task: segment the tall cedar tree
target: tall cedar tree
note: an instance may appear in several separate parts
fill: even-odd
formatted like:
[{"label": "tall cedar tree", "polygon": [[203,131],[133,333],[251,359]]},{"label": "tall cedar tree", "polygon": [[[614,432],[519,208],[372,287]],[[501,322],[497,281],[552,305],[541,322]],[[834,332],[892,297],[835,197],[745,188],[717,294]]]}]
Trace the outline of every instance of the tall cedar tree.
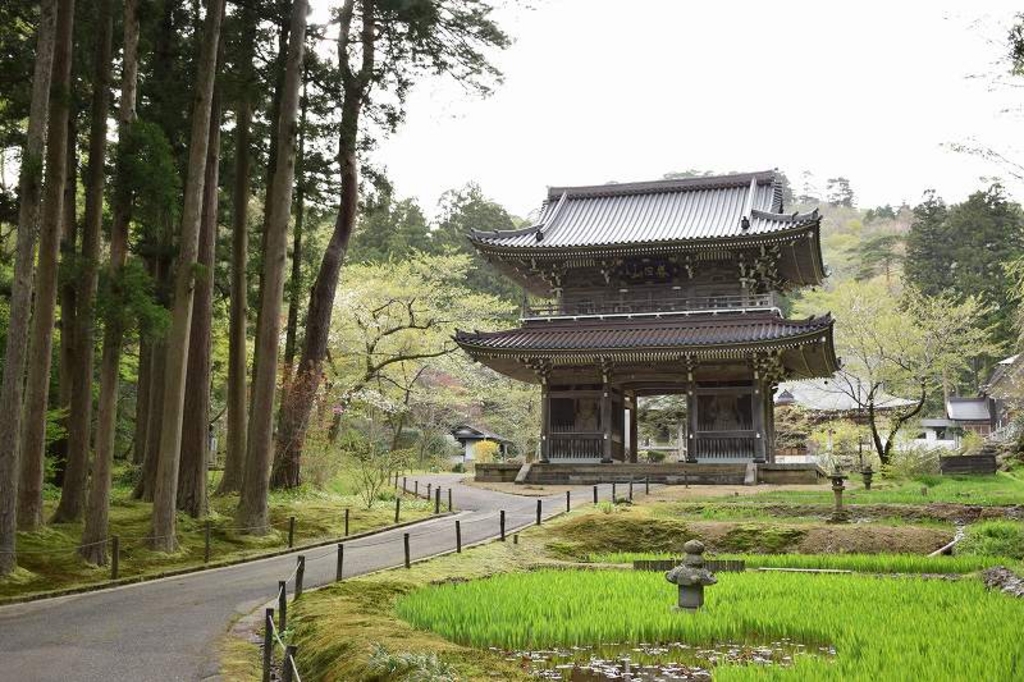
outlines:
[{"label": "tall cedar tree", "polygon": [[988,189],[973,193],[963,202],[943,210],[941,201],[929,195],[924,203],[915,209],[915,218],[907,242],[906,278],[925,295],[935,296],[948,291],[961,300],[977,294],[991,308],[983,318],[984,325],[990,329],[992,341],[998,344],[1012,344],[1016,338],[1011,311],[1005,303],[1012,284],[1004,266],[1024,254],[1024,217],[1019,206],[1009,201],[997,183]]},{"label": "tall cedar tree", "polygon": [[36,241],[38,233],[43,171],[43,156],[49,107],[51,74],[53,62],[57,0],[43,0],[40,4],[37,43],[27,135],[22,154],[19,182],[20,199],[14,271],[9,308],[9,322],[0,395],[0,403],[8,408],[0,411],[0,576],[7,575],[15,565],[20,438],[22,392],[32,292]]},{"label": "tall cedar tree", "polygon": [[[339,64],[342,80],[342,107],[339,140],[339,158],[341,169],[341,196],[337,219],[310,294],[301,358],[292,385],[282,404],[272,483],[277,487],[299,486],[301,453],[315,396],[319,390],[339,276],[356,220],[359,199],[357,155],[362,114],[369,113],[384,130],[393,130],[401,120],[405,96],[418,75],[426,71],[449,74],[466,85],[487,93],[487,81],[501,75],[488,61],[484,50],[507,47],[508,38],[489,17],[491,8],[479,2],[466,0],[438,1],[358,0],[361,25],[355,38],[352,34],[357,1],[346,0],[339,13]],[[372,103],[370,96],[374,88],[392,88],[395,104]],[[357,48],[361,53],[360,66],[354,71],[352,62]]]},{"label": "tall cedar tree", "polygon": [[213,293],[217,228],[221,113],[219,88],[215,86],[206,163],[206,173],[198,255],[200,270],[195,287],[193,316],[190,332],[181,450],[181,468],[178,484],[178,507],[194,518],[202,517],[207,511],[208,433],[210,418],[210,399]]},{"label": "tall cedar tree", "polygon": [[38,509],[38,516],[42,513],[39,496],[34,489],[41,490],[47,413],[58,267],[57,263],[62,225],[65,219],[64,194],[66,184],[68,148],[73,142],[67,138],[72,94],[71,78],[74,8],[74,0],[64,0],[59,5],[52,78],[52,88],[46,163],[47,174],[41,220],[35,291],[35,301],[29,338],[28,361],[21,441],[22,472],[19,496],[23,509]]},{"label": "tall cedar tree", "polygon": [[64,511],[61,520],[77,520],[81,518],[85,505],[88,475],[92,420],[94,320],[104,196],[108,106],[110,91],[113,20],[110,0],[96,0],[94,7],[96,19],[95,52],[85,211],[82,234],[81,256],[76,281],[77,292],[73,339],[74,358],[70,409],[68,420],[68,459],[59,511]]},{"label": "tall cedar tree", "polygon": [[247,279],[248,223],[248,206],[250,197],[251,145],[250,139],[253,113],[253,92],[257,88],[254,67],[257,16],[252,3],[244,3],[238,23],[239,31],[238,85],[236,90],[235,121],[234,179],[232,189],[232,223],[230,277],[230,304],[227,415],[227,448],[224,470],[217,492],[223,494],[240,490],[246,450],[247,416],[246,388],[247,384],[246,334],[248,298]]},{"label": "tall cedar tree", "polygon": [[[124,326],[119,315],[112,315],[106,320],[100,370],[100,388],[97,406],[97,420],[94,459],[80,554],[86,560],[99,565],[106,564],[111,473],[116,436],[117,410],[117,397],[119,386],[119,369]],[[122,156],[136,115],[135,106],[138,71],[139,18],[137,0],[125,0],[124,6],[122,66],[120,108],[118,112],[119,166],[118,179],[124,179]],[[127,187],[118,186],[113,196],[113,220],[110,237],[110,280],[118,280],[126,261],[128,248],[128,234],[131,209],[131,197]]]},{"label": "tall cedar tree", "polygon": [[273,420],[268,417],[273,413],[280,328],[280,311],[282,303],[289,217],[291,206],[295,167],[295,132],[305,39],[307,7],[306,0],[293,0],[291,12],[289,43],[279,110],[277,155],[272,181],[267,194],[270,213],[265,223],[263,276],[261,302],[256,341],[256,369],[253,382],[252,410],[249,422],[248,449],[238,511],[240,525],[264,533],[268,527],[268,472],[271,461]]},{"label": "tall cedar tree", "polygon": [[168,552],[176,550],[176,511],[185,385],[190,329],[192,318],[199,235],[206,174],[206,162],[209,140],[209,131],[221,25],[224,11],[225,0],[209,0],[204,24],[196,82],[189,153],[188,177],[185,188],[177,265],[174,281],[174,302],[171,325],[166,344],[164,388],[159,446],[154,487],[151,544],[154,549]]}]

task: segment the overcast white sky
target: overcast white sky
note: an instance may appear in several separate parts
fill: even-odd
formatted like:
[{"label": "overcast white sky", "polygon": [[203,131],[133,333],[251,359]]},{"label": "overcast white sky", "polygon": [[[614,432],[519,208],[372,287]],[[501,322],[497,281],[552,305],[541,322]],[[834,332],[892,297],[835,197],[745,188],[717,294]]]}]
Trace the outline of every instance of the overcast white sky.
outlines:
[{"label": "overcast white sky", "polygon": [[[997,165],[944,148],[943,144],[976,139],[1024,162],[1024,153],[1014,140],[1024,138],[1024,117],[1006,110],[1024,102],[1024,88],[994,87],[989,76],[999,70],[1008,26],[1021,4],[999,0],[964,2],[814,2],[622,0],[533,0],[534,9],[520,9],[511,1],[499,18],[516,43],[497,59],[507,79],[488,100],[470,97],[457,85],[440,79],[421,84],[409,98],[407,123],[376,152],[402,196],[414,196],[431,213],[442,191],[476,180],[488,195],[522,216],[538,205],[548,185],[655,179],[670,171],[694,168],[724,171],[782,168],[799,191],[801,171],[811,170],[821,182],[837,174],[850,177],[859,205],[915,203],[926,188],[935,188],[948,200],[957,202],[992,176],[1008,177]],[[1014,198],[1024,201],[1024,185],[1005,181]],[[315,0],[318,16],[329,0]]]}]

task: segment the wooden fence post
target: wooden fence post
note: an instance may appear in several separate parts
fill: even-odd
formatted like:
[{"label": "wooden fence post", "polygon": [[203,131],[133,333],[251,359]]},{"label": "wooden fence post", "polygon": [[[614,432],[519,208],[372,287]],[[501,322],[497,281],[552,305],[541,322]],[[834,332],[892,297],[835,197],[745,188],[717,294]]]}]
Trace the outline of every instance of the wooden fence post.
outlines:
[{"label": "wooden fence post", "polygon": [[403,476],[402,479],[402,489],[403,493],[407,494],[408,493],[407,486],[407,477]]},{"label": "wooden fence post", "polygon": [[338,543],[337,546],[336,581],[341,581],[343,577],[344,543]]},{"label": "wooden fence post", "polygon": [[400,508],[401,498],[396,496],[395,503],[395,512],[394,523],[397,524],[399,523],[400,515]]},{"label": "wooden fence post", "polygon": [[278,630],[283,633],[287,625],[287,588],[286,581],[279,581],[278,610]]},{"label": "wooden fence post", "polygon": [[441,501],[441,489],[439,485],[435,490],[435,507],[434,511],[435,515],[440,513]]},{"label": "wooden fence post", "polygon": [[118,577],[119,571],[119,536],[113,535],[111,538],[111,579],[115,581]]},{"label": "wooden fence post", "polygon": [[505,510],[500,510],[500,539],[502,542],[506,541],[506,534],[505,530],[506,526],[506,515]]},{"label": "wooden fence post", "polygon": [[344,536],[348,537],[350,533],[350,509],[346,507],[345,511],[344,528]]},{"label": "wooden fence post", "polygon": [[297,568],[295,576],[295,586],[294,595],[295,599],[301,597],[303,590],[305,563],[305,556],[300,554],[297,558]]},{"label": "wooden fence post", "polygon": [[427,493],[426,498],[429,502],[432,496],[432,483],[428,482],[427,487]]},{"label": "wooden fence post", "polygon": [[452,490],[450,487],[447,492],[448,504],[448,511],[451,512],[453,511],[453,499]]},{"label": "wooden fence post", "polygon": [[628,497],[629,501],[633,502],[633,480],[631,477],[629,480],[628,495]]},{"label": "wooden fence post", "polygon": [[613,504],[615,504],[617,500],[617,483],[613,480],[612,485],[611,500]]},{"label": "wooden fence post", "polygon": [[294,682],[293,670],[295,666],[294,660],[297,649],[295,645],[288,644],[286,648],[282,668],[282,682]]},{"label": "wooden fence post", "polygon": [[294,547],[295,516],[289,517],[288,538],[288,545],[289,549]]},{"label": "wooden fence post", "polygon": [[262,682],[271,682],[271,670],[273,658],[273,649],[274,645],[273,634],[273,626],[274,608],[266,608],[265,611],[263,648]]},{"label": "wooden fence post", "polygon": [[594,484],[593,489],[593,504],[596,505],[598,504],[598,486]]},{"label": "wooden fence post", "polygon": [[204,529],[204,563],[209,563],[211,555],[211,521],[206,521]]},{"label": "wooden fence post", "polygon": [[415,479],[414,484],[414,497],[419,497],[419,481]]},{"label": "wooden fence post", "polygon": [[571,511],[571,493],[568,489],[566,492],[566,511],[567,513]]},{"label": "wooden fence post", "polygon": [[650,489],[649,476],[648,476],[646,477],[645,478],[645,495],[649,495],[650,493]]},{"label": "wooden fence post", "polygon": [[536,525],[540,526],[542,519],[542,500],[537,498],[536,505]]},{"label": "wooden fence post", "polygon": [[404,564],[406,569],[411,568],[410,537],[409,533],[404,533]]},{"label": "wooden fence post", "polygon": [[456,546],[457,553],[461,553],[462,551],[461,525],[460,520],[456,519],[455,522]]}]

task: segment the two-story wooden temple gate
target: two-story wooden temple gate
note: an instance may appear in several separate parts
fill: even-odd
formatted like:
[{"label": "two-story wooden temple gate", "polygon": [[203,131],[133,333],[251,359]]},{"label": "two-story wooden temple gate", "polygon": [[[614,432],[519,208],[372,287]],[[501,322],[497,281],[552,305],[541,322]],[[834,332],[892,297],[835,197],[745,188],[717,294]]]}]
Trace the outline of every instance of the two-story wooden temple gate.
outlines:
[{"label": "two-story wooden temple gate", "polygon": [[832,320],[828,315],[800,320],[784,319],[779,304],[781,296],[797,287],[818,284],[823,278],[817,214],[782,214],[780,178],[772,171],[719,177],[551,189],[536,225],[512,232],[474,232],[470,239],[492,264],[545,302],[525,307],[520,328],[494,332],[457,333],[457,341],[475,359],[508,376],[542,385],[541,462],[591,462],[637,461],[637,399],[647,395],[677,394],[686,395],[686,461],[716,463],[771,462],[774,457],[773,393],[783,378],[829,376],[838,368],[832,344]]}]

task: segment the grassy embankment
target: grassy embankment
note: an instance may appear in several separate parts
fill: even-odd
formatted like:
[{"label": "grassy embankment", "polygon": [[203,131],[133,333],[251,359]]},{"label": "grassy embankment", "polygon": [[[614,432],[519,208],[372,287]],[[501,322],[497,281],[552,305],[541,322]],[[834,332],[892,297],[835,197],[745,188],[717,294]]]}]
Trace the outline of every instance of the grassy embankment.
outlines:
[{"label": "grassy embankment", "polygon": [[[850,504],[908,504],[951,503],[969,505],[1024,505],[1024,469],[1018,468],[1010,472],[1002,472],[989,476],[920,476],[912,479],[890,480],[875,476],[871,491],[864,489],[859,475],[851,475],[847,483],[848,489],[844,494],[844,502]],[[813,490],[798,490],[772,489],[749,496],[747,500],[753,502],[777,502],[811,504],[832,504],[833,494],[829,486],[823,485]]]},{"label": "grassy embankment", "polygon": [[[179,513],[178,526],[179,551],[169,554],[149,551],[145,539],[150,533],[151,503],[131,499],[131,487],[123,483],[114,487],[110,512],[110,534],[120,536],[120,578],[160,574],[167,571],[203,566],[205,524],[211,525],[211,564],[257,556],[286,548],[289,518],[296,517],[294,546],[340,537],[344,534],[344,512],[350,508],[349,532],[355,534],[394,523],[394,503],[384,498],[368,510],[348,477],[341,477],[321,490],[303,488],[287,492],[272,492],[270,502],[271,533],[262,536],[250,535],[239,529],[233,515],[239,501],[236,495],[210,497],[210,514],[205,519],[194,519]],[[78,587],[108,581],[110,568],[93,566],[79,559],[76,548],[81,539],[82,523],[48,525],[40,531],[18,533],[18,569],[11,577],[0,581],[0,598],[26,595],[52,590]],[[402,499],[401,521],[424,518],[433,512],[430,502],[409,497]],[[56,498],[46,500],[46,510],[49,515],[56,506]],[[382,497],[392,496],[389,488]],[[215,478],[210,489],[215,489]]]},{"label": "grassy embankment", "polygon": [[[351,580],[305,596],[294,610],[292,639],[299,646],[303,679],[390,682],[411,679],[410,670],[456,676],[459,680],[528,678],[520,660],[415,626],[399,614],[415,620],[406,600],[429,599],[424,594],[460,588],[465,581],[479,589],[478,578],[502,574],[515,595],[508,600],[530,605],[544,615],[527,623],[545,622],[535,632],[572,628],[572,623],[603,620],[573,610],[590,601],[604,613],[623,614],[626,624],[644,621],[652,608],[652,622],[664,622],[674,594],[661,575],[608,570],[568,573],[555,592],[515,588],[541,568],[584,568],[578,563],[599,553],[630,550],[677,555],[683,543],[714,523],[717,529],[710,543],[715,551],[737,551],[798,552],[808,533],[831,534],[831,550],[842,551],[844,538],[853,534],[873,537],[872,557],[845,560],[885,571],[938,573],[968,571],[990,564],[987,558],[928,559],[919,555],[892,555],[891,533],[905,531],[925,533],[932,544],[952,535],[952,528],[883,525],[877,521],[836,527],[821,523],[779,523],[768,515],[759,522],[730,523],[682,518],[670,504],[651,501],[633,507],[601,505],[521,533],[519,545],[496,543],[398,570]],[[857,576],[757,575],[726,575],[710,592],[723,605],[713,635],[758,643],[787,635],[802,642],[836,645],[844,673],[863,668],[879,679],[893,679],[892,669],[908,679],[950,679],[935,671],[977,673],[974,661],[962,664],[948,656],[979,639],[990,619],[1019,619],[1024,613],[1001,595],[987,593],[975,578],[955,582]],[[468,633],[477,629],[477,617],[510,623],[501,610],[505,595],[474,592],[475,605],[440,608],[443,621]],[[590,592],[590,588],[621,580],[651,582],[646,606]],[[989,661],[986,673],[1012,670],[1014,654],[979,641],[977,651]],[[913,627],[914,622],[947,622],[953,612],[967,625],[948,627],[940,645],[932,646],[927,629]],[[815,679],[818,663],[812,660],[797,667],[801,674],[771,671],[795,679]],[[812,555],[791,557],[790,566],[843,558]],[[496,631],[490,645],[504,646],[510,642]],[[690,637],[696,633],[659,633],[659,637]],[[730,677],[748,674],[739,668],[728,672]],[[560,609],[572,611],[572,617],[559,617]],[[787,563],[768,555],[763,560]],[[881,618],[887,608],[894,617]],[[873,632],[881,633],[876,647]],[[888,667],[888,676],[876,671]]]}]

